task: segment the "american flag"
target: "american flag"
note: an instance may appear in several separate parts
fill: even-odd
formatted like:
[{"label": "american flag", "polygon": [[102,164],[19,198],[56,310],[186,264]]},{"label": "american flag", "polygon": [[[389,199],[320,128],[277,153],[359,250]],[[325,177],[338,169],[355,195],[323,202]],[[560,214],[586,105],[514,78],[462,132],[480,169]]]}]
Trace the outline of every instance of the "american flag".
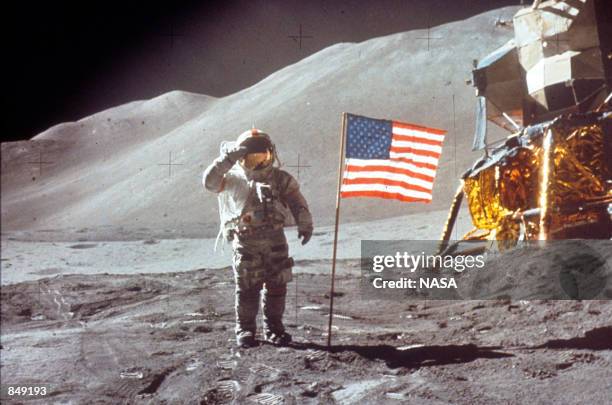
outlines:
[{"label": "american flag", "polygon": [[429,203],[432,199],[432,189],[446,131],[395,121],[376,119],[351,114],[347,114],[346,131],[347,140],[345,165],[341,189],[341,197],[374,197],[413,202],[417,201]]}]

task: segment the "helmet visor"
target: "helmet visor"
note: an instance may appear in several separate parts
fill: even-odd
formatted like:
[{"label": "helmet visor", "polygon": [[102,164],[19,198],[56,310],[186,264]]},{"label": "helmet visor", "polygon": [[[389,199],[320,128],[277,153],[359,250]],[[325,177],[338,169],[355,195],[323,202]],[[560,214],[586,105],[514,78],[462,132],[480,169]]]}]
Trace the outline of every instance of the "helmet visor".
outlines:
[{"label": "helmet visor", "polygon": [[273,156],[272,151],[268,150],[264,152],[254,153],[250,153],[246,155],[240,162],[245,169],[253,170],[257,170],[265,168],[272,164],[273,160]]},{"label": "helmet visor", "polygon": [[262,136],[254,136],[246,139],[241,143],[240,142],[241,146],[246,146],[249,153],[261,153],[266,151],[272,148],[272,144],[271,144],[270,140]]}]

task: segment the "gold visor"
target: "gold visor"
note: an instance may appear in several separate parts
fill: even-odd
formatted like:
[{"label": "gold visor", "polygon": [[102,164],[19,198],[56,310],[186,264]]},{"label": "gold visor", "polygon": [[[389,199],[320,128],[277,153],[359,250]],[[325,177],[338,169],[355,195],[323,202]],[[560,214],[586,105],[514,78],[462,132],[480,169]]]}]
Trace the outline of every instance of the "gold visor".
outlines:
[{"label": "gold visor", "polygon": [[262,169],[270,165],[273,160],[273,154],[269,149],[268,151],[259,153],[250,153],[240,160],[243,167],[250,170],[257,170]]}]

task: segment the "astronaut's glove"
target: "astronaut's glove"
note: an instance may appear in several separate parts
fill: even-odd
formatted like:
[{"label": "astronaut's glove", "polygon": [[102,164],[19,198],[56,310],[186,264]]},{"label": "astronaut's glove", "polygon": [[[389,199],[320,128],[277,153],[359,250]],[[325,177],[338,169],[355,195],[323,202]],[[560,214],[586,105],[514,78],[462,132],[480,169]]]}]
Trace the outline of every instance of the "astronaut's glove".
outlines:
[{"label": "astronaut's glove", "polygon": [[313,232],[311,229],[307,229],[303,230],[298,230],[298,239],[302,239],[302,240],[301,244],[304,245],[310,240]]},{"label": "astronaut's glove", "polygon": [[242,158],[248,153],[248,150],[246,146],[243,146],[238,144],[231,147],[226,150],[226,157],[233,163],[235,163]]}]

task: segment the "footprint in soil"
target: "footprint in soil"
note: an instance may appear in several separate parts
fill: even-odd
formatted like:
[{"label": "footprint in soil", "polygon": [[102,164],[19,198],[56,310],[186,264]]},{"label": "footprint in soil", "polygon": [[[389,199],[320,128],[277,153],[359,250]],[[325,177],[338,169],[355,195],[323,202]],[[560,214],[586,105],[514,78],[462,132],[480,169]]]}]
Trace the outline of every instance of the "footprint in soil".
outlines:
[{"label": "footprint in soil", "polygon": [[274,394],[268,393],[260,393],[249,397],[250,401],[257,404],[268,405],[279,405],[285,402],[283,397]]},{"label": "footprint in soil", "polygon": [[227,403],[232,401],[236,399],[237,394],[241,387],[241,386],[237,381],[233,380],[221,380],[216,383],[215,386],[206,392],[201,400],[200,404],[210,404]]}]

